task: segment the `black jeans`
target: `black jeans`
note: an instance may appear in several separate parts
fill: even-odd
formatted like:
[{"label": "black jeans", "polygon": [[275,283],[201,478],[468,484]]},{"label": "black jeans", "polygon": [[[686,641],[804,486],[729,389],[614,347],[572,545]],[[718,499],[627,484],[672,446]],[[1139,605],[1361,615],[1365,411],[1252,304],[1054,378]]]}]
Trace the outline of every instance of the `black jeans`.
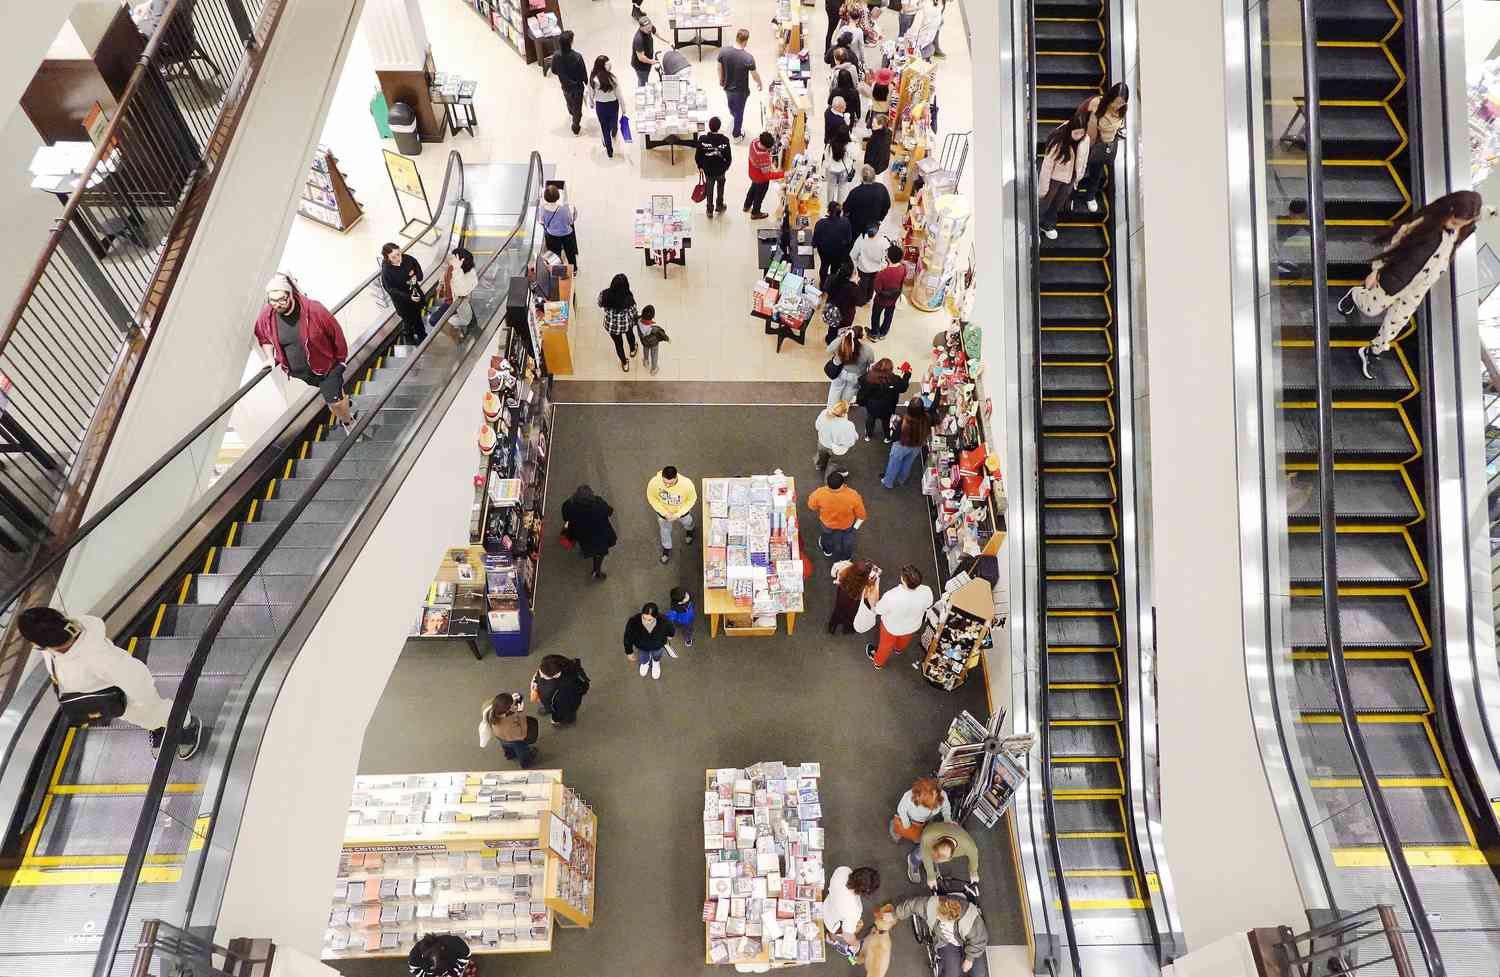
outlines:
[{"label": "black jeans", "polygon": [[1073,183],[1054,180],[1039,202],[1039,224],[1042,229],[1049,230],[1054,228],[1059,216],[1067,211],[1069,203],[1074,191]]},{"label": "black jeans", "polygon": [[602,572],[602,566],[606,554],[599,554],[591,557],[592,563],[592,571],[594,574],[598,574]]},{"label": "black jeans", "polygon": [[867,410],[864,425],[866,437],[874,437],[878,433],[884,441],[887,437],[890,427],[890,415],[882,416],[872,413]]},{"label": "black jeans", "polygon": [[411,345],[417,345],[425,339],[427,333],[420,306],[408,300],[399,300],[394,300],[395,308],[403,323],[405,328],[404,332]]},{"label": "black jeans", "polygon": [[563,256],[576,270],[578,263],[577,259],[578,253],[576,231],[563,235],[544,234],[546,247],[554,253]]},{"label": "black jeans", "polygon": [[1104,170],[1107,165],[1111,166],[1118,146],[1118,138],[1109,144],[1096,143],[1092,144],[1084,175],[1078,183],[1076,190],[1086,200],[1097,196],[1104,186]]},{"label": "black jeans", "polygon": [[883,337],[888,334],[893,320],[895,305],[884,307],[872,302],[871,326],[870,333],[876,337]]},{"label": "black jeans", "polygon": [[727,174],[722,173],[717,175],[705,173],[706,193],[706,204],[709,215],[717,210],[721,211],[725,209],[724,192],[727,180]]},{"label": "black jeans", "polygon": [[763,182],[756,182],[752,181],[744,202],[744,208],[755,213],[762,213],[762,206],[769,188],[769,181]]},{"label": "black jeans", "polygon": [[564,84],[562,87],[569,114],[571,118],[571,130],[576,134],[580,131],[584,97],[584,88],[580,86],[572,86]]},{"label": "black jeans", "polygon": [[625,350],[625,341],[628,340],[631,355],[635,355],[638,348],[634,329],[624,334],[611,333],[610,337],[622,365],[627,362]]}]

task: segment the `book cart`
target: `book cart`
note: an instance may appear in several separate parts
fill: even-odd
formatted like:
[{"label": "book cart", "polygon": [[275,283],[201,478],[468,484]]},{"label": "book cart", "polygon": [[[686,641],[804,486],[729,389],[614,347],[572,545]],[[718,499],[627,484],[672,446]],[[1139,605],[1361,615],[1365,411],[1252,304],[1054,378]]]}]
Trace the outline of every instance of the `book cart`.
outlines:
[{"label": "book cart", "polygon": [[339,231],[347,231],[363,217],[363,211],[339,166],[336,158],[329,148],[320,144],[313,158],[298,205],[298,212],[301,216]]},{"label": "book cart", "polygon": [[994,611],[991,583],[983,578],[974,578],[944,597],[929,614],[936,616],[931,636],[924,644],[924,655],[919,669],[923,677],[934,686],[951,692],[963,684],[972,668],[981,663],[984,649],[990,640]]},{"label": "book cart", "polygon": [[770,969],[824,962],[825,954],[823,921],[814,915],[814,906],[824,898],[826,882],[819,763],[761,762],[746,768],[723,768],[706,770],[703,814],[705,859],[705,962],[711,965],[733,965],[740,972],[763,972]]},{"label": "book cart", "polygon": [[788,635],[794,633],[796,616],[803,610],[803,576],[794,478],[778,472],[771,475],[735,478],[703,478],[702,487],[704,523],[702,539],[704,561],[703,610],[710,623],[710,637],[716,636],[722,624],[726,636],[769,636],[777,633],[777,617],[786,614]]},{"label": "book cart", "polygon": [[589,927],[593,920],[597,858],[597,818],[587,804],[563,783],[560,769],[509,773],[463,772],[359,776],[355,781],[324,942],[323,960],[406,956],[419,933],[446,932],[461,936],[476,954],[546,952],[552,948],[554,924]]}]

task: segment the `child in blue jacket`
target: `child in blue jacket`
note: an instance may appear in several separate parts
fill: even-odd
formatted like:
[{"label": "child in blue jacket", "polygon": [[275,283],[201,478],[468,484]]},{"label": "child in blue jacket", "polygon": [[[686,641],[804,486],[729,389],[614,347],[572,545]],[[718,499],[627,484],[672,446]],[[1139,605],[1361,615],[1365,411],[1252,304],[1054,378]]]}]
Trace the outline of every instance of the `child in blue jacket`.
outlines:
[{"label": "child in blue jacket", "polygon": [[695,607],[690,593],[685,588],[673,587],[670,593],[670,605],[664,616],[672,622],[677,632],[683,636],[685,645],[691,647],[693,643],[693,631],[696,614]]}]

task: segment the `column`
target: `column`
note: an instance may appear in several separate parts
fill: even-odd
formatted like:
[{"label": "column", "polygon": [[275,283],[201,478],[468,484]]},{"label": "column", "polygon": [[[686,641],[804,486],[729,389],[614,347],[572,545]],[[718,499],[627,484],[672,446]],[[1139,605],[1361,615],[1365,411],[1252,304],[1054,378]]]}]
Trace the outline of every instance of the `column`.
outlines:
[{"label": "column", "polygon": [[418,0],[366,0],[359,27],[388,105],[402,100],[415,111],[419,134],[423,142],[441,142],[445,136],[446,116],[431,101],[425,68],[429,45]]}]

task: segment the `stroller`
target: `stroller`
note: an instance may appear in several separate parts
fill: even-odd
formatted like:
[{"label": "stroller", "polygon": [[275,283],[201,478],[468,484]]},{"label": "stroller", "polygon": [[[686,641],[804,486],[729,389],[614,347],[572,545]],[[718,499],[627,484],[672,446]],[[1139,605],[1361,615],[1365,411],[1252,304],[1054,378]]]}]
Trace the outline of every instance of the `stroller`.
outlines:
[{"label": "stroller", "polygon": [[[965,879],[957,879],[940,875],[935,895],[957,897],[981,909],[978,884]],[[928,960],[930,973],[936,977],[939,973],[940,962],[935,940],[922,913],[916,913],[911,916],[914,937],[919,945],[923,947]],[[974,972],[981,973],[977,966]]]}]

